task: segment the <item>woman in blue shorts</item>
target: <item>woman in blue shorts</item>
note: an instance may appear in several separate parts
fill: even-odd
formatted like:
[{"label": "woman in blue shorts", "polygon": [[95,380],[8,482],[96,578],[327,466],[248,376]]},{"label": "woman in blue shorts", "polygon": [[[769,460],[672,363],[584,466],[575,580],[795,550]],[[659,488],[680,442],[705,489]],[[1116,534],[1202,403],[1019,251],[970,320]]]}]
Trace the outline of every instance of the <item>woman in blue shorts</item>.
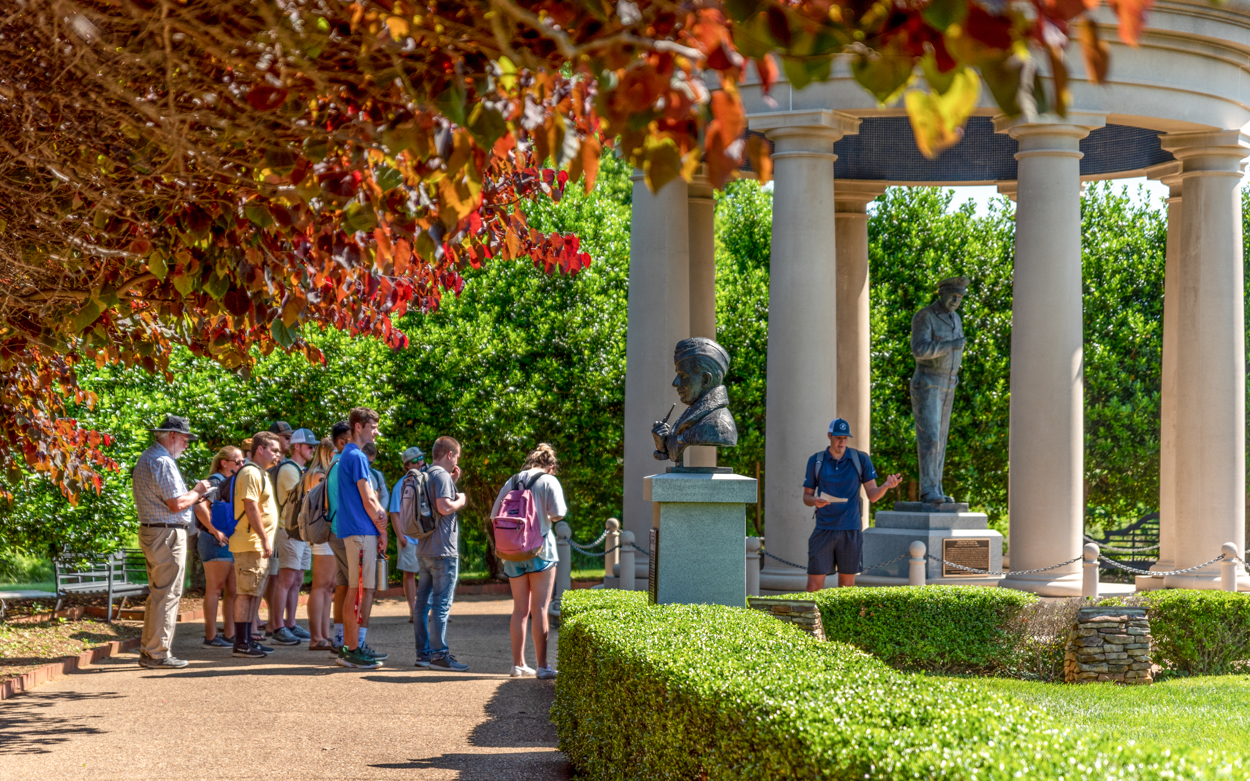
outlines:
[{"label": "woman in blue shorts", "polygon": [[[537,555],[526,562],[504,562],[504,573],[508,576],[514,601],[514,608],[511,619],[511,643],[513,659],[512,677],[536,676],[541,679],[555,679],[557,671],[548,664],[549,607],[552,597],[558,557],[553,525],[568,513],[561,485],[555,476],[559,466],[554,449],[549,444],[543,443],[527,455],[522,470],[518,476],[522,481],[534,480],[531,487],[544,541]],[[526,665],[524,655],[527,620],[533,618],[533,640],[536,656],[537,670]],[[504,498],[515,486],[512,478],[500,490],[491,514],[492,519],[497,514]]]},{"label": "woman in blue shorts", "polygon": [[[225,648],[232,648],[234,633],[233,613],[236,590],[234,560],[228,546],[229,538],[212,526],[210,505],[207,501],[194,504],[197,529],[197,549],[205,571],[206,590],[204,604],[205,646]],[[216,489],[243,466],[244,459],[239,447],[225,446],[217,453],[212,462],[208,482]],[[223,627],[224,638],[216,636],[218,602],[224,594]]]}]

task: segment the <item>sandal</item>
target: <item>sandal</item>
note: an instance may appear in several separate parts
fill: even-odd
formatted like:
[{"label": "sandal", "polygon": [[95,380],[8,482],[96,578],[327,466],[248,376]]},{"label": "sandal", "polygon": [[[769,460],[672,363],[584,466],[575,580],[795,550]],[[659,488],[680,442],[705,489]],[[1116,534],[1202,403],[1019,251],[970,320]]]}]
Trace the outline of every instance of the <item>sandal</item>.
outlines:
[{"label": "sandal", "polygon": [[308,651],[329,651],[334,650],[334,646],[327,640],[323,640],[313,644],[310,643]]}]

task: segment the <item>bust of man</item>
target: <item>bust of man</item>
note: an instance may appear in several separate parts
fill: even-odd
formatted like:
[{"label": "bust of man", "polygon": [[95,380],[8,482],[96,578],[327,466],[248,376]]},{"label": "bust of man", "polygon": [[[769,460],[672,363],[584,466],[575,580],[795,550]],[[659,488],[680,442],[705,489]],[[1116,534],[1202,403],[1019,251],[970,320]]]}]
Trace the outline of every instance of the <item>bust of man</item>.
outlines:
[{"label": "bust of man", "polygon": [[701,337],[692,337],[678,342],[674,356],[676,376],[673,382],[682,403],[688,406],[673,426],[661,420],[654,425],[652,431],[656,446],[654,457],[658,460],[669,460],[680,464],[685,448],[693,446],[731,447],[737,445],[737,429],[732,415],[728,408],[728,396],[722,382],[730,364],[728,353],[714,340]]}]

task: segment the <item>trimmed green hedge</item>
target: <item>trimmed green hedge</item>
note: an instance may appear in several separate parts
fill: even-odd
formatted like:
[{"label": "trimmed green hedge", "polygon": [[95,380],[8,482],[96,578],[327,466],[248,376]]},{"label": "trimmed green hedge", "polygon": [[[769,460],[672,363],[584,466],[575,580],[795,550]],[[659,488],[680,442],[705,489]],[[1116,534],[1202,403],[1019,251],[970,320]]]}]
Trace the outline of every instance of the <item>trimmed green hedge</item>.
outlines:
[{"label": "trimmed green hedge", "polygon": [[[1216,675],[1250,671],[1250,595],[1230,592],[1201,590],[1161,590],[1146,593],[1133,600],[1147,608],[1155,646],[1152,652],[1153,660],[1162,667],[1189,674]],[[1122,604],[1128,600],[1114,600]]]},{"label": "trimmed green hedge", "polygon": [[928,586],[924,587],[836,588],[794,597],[815,599],[820,610],[825,633],[828,640],[849,643],[874,655],[892,667],[925,671],[993,674],[1013,667],[1019,640],[1017,634],[1020,614],[1039,600],[1035,595],[1017,590],[971,586]]},{"label": "trimmed green hedge", "polygon": [[559,735],[559,746],[585,779],[966,779],[1003,778],[1132,779],[1246,777],[1242,760],[1114,744],[1102,738],[1078,736],[1052,722],[1042,713],[1011,698],[979,691],[965,683],[897,672],[871,656],[839,642],[823,643],[759,611],[703,605],[649,606],[635,594],[606,591],[566,592],[560,644],[561,673],[551,714]]}]

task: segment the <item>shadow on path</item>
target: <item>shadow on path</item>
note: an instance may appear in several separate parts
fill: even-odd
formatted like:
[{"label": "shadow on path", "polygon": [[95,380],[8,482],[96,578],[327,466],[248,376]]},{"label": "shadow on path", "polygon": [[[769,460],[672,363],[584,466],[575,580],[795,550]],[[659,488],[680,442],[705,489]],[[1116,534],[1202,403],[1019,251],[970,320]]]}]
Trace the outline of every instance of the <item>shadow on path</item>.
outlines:
[{"label": "shadow on path", "polygon": [[67,691],[54,693],[27,693],[0,704],[0,754],[37,754],[48,753],[57,745],[79,737],[105,733],[104,729],[90,725],[88,721],[104,718],[101,716],[79,717],[51,717],[47,711],[63,703],[96,700],[122,699],[124,695],[113,693],[97,693],[89,694]]}]

